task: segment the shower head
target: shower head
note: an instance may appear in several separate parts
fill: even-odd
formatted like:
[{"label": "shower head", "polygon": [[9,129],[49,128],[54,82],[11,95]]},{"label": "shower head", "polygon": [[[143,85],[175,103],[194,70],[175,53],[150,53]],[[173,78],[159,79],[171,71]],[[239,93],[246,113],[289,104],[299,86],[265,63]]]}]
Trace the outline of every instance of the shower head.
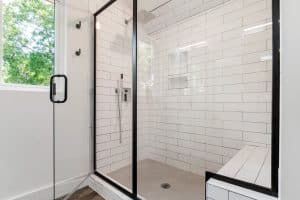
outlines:
[{"label": "shower head", "polygon": [[[155,18],[157,17],[150,11],[151,12],[144,10],[140,10],[137,15],[138,21],[139,22],[143,24],[145,24],[149,22]],[[129,19],[125,19],[125,24],[128,24],[131,20],[132,22],[132,17]]]},{"label": "shower head", "polygon": [[145,10],[142,10],[138,12],[138,18],[139,22],[143,22],[141,23],[145,24],[154,19],[155,18],[157,17],[151,12],[149,12]]},{"label": "shower head", "polygon": [[[153,12],[161,8],[162,7],[166,6],[168,4],[173,2],[175,0],[168,0],[164,2],[155,7],[148,11],[144,9],[142,9],[138,12],[137,16],[138,18],[138,22],[143,23],[141,24],[145,24],[157,17],[157,16],[153,14]],[[131,20],[132,22],[132,17],[128,19],[125,19],[125,24],[128,24]]]}]

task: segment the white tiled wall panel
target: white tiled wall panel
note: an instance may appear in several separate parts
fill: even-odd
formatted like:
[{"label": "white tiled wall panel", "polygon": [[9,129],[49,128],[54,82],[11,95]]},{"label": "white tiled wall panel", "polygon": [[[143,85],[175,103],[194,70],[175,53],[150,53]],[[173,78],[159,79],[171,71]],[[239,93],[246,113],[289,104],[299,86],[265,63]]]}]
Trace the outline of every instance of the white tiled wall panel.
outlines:
[{"label": "white tiled wall panel", "polygon": [[207,188],[207,197],[208,197],[215,200],[229,200],[229,191],[219,187],[213,185],[209,185]]},{"label": "white tiled wall panel", "polygon": [[207,184],[206,191],[206,199],[211,200],[277,200],[277,198],[260,193],[247,189],[243,188],[220,181],[214,180],[215,179],[210,179]]},{"label": "white tiled wall panel", "polygon": [[[232,0],[221,4],[214,8],[189,18],[176,17],[182,19],[174,24],[167,24],[161,13],[156,13],[156,18],[146,25],[139,24],[140,29],[144,27],[150,39],[145,42],[151,47],[151,53],[147,58],[151,60],[149,66],[139,64],[138,68],[143,68],[143,77],[148,73],[149,78],[142,81],[150,83],[147,88],[145,103],[138,110],[146,115],[142,124],[147,126],[143,132],[144,138],[148,138],[144,148],[148,157],[177,167],[186,170],[201,174],[206,170],[217,171],[242,148],[246,145],[265,146],[270,145],[271,135],[270,127],[271,117],[271,100],[272,62],[270,58],[272,50],[271,10],[271,0]],[[192,7],[193,1],[185,2],[181,1],[183,6],[176,5],[179,8]],[[170,87],[170,81],[187,79],[187,83],[179,82]],[[143,47],[139,47],[139,52],[144,51]],[[164,10],[164,16],[169,12]],[[149,31],[150,25],[154,31]],[[179,16],[185,12],[178,13]]]},{"label": "white tiled wall panel", "polygon": [[248,197],[238,194],[231,192],[229,192],[229,200],[255,200],[253,199]]},{"label": "white tiled wall panel", "polygon": [[[191,11],[195,8],[196,1],[174,1],[190,15],[184,17],[184,12],[172,12],[172,17],[177,19],[170,24],[168,20],[168,8],[163,13],[154,12],[155,18],[147,24],[139,23],[138,28],[138,151],[139,159],[152,159],[186,170],[203,175],[205,170],[217,171],[241,149],[246,145],[265,146],[270,145],[271,135],[271,102],[272,62],[270,58],[272,50],[271,9],[271,0],[236,0],[213,2],[219,6],[213,7],[206,6],[206,10]],[[131,104],[122,103],[122,133],[124,140],[121,145],[118,140],[118,118],[116,96],[114,92],[120,73],[125,73],[125,86],[131,88],[131,23],[125,25],[124,20],[131,17],[129,6],[117,2],[115,6],[104,12],[99,19],[101,23],[98,40],[97,67],[97,114],[97,167],[104,172],[110,172],[130,163],[131,145]]]}]

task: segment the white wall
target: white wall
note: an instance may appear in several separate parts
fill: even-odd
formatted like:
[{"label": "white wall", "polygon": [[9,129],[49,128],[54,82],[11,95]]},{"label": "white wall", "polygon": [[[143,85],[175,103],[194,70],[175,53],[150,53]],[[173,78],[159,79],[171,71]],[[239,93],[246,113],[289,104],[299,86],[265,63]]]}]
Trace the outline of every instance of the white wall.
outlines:
[{"label": "white wall", "polygon": [[299,124],[300,108],[299,104],[300,94],[300,81],[299,77],[300,71],[300,62],[299,58],[300,46],[300,20],[294,20],[299,18],[299,14],[300,0],[283,0],[281,3],[281,71],[282,69],[281,84],[282,89],[281,98],[281,142],[280,165],[281,180],[280,181],[280,200],[289,200],[298,199],[299,195],[300,183],[299,184],[300,176],[299,170],[300,168],[300,158],[299,154],[300,150],[300,141]]},{"label": "white wall", "polygon": [[51,162],[52,164],[52,107],[48,98],[48,92],[36,92],[8,91],[0,90],[0,108],[1,112],[0,117],[0,175],[0,199],[6,199],[13,196],[22,194],[37,188],[50,184],[52,175]]}]

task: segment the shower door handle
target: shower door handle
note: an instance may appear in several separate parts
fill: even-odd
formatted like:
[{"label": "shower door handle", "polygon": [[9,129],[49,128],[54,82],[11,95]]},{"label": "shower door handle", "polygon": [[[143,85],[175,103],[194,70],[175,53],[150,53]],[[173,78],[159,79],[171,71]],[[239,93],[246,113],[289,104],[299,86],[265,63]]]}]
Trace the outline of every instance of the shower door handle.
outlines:
[{"label": "shower door handle", "polygon": [[[68,95],[68,79],[66,75],[60,74],[55,74],[57,75],[53,75],[50,79],[50,101],[54,103],[64,103],[67,101]],[[60,83],[62,83],[60,80],[62,79],[63,81],[63,88]],[[59,83],[55,82],[58,81],[59,81]],[[59,95],[62,94],[64,95]]]}]

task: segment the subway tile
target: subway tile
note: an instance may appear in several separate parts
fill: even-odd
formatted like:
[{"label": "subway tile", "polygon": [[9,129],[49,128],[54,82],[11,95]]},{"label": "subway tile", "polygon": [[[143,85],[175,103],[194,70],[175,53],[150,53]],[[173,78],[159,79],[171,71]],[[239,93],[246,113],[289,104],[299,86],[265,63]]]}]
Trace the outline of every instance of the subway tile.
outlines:
[{"label": "subway tile", "polygon": [[242,140],[237,140],[224,138],[223,141],[223,146],[228,148],[237,149],[241,149],[244,145]]},{"label": "subway tile", "polygon": [[242,113],[240,112],[208,112],[206,113],[206,117],[207,119],[218,120],[241,120],[242,118]]},{"label": "subway tile", "polygon": [[[261,92],[267,92],[267,82],[256,82],[252,81],[254,82],[244,83],[243,86],[243,91],[244,93]],[[264,81],[266,80],[261,80]]]},{"label": "subway tile", "polygon": [[243,113],[243,119],[244,121],[253,122],[258,122],[271,123],[271,113]]},{"label": "subway tile", "polygon": [[263,72],[249,73],[243,75],[243,82],[247,83],[248,82],[256,82],[271,81],[272,79],[272,75],[271,71],[267,72]]},{"label": "subway tile", "polygon": [[228,200],[228,198],[229,192],[226,190],[219,187],[213,185],[207,184],[207,194],[206,192],[207,197],[211,198],[212,199],[224,200]]},{"label": "subway tile", "polygon": [[225,103],[224,106],[224,111],[233,111],[250,112],[266,112],[267,110],[267,103]]},{"label": "subway tile", "polygon": [[247,122],[243,122],[243,130],[246,131],[257,132],[262,133],[266,133],[267,129],[267,127],[266,123],[257,123]]},{"label": "subway tile", "polygon": [[243,94],[243,98],[244,102],[254,102],[258,103],[267,102],[265,103],[271,102],[271,93],[265,92],[262,92],[258,93],[245,93]]},{"label": "subway tile", "polygon": [[260,133],[252,132],[244,132],[244,137],[245,141],[258,143],[265,144],[269,144],[270,138],[271,140],[271,135],[269,134]]}]

